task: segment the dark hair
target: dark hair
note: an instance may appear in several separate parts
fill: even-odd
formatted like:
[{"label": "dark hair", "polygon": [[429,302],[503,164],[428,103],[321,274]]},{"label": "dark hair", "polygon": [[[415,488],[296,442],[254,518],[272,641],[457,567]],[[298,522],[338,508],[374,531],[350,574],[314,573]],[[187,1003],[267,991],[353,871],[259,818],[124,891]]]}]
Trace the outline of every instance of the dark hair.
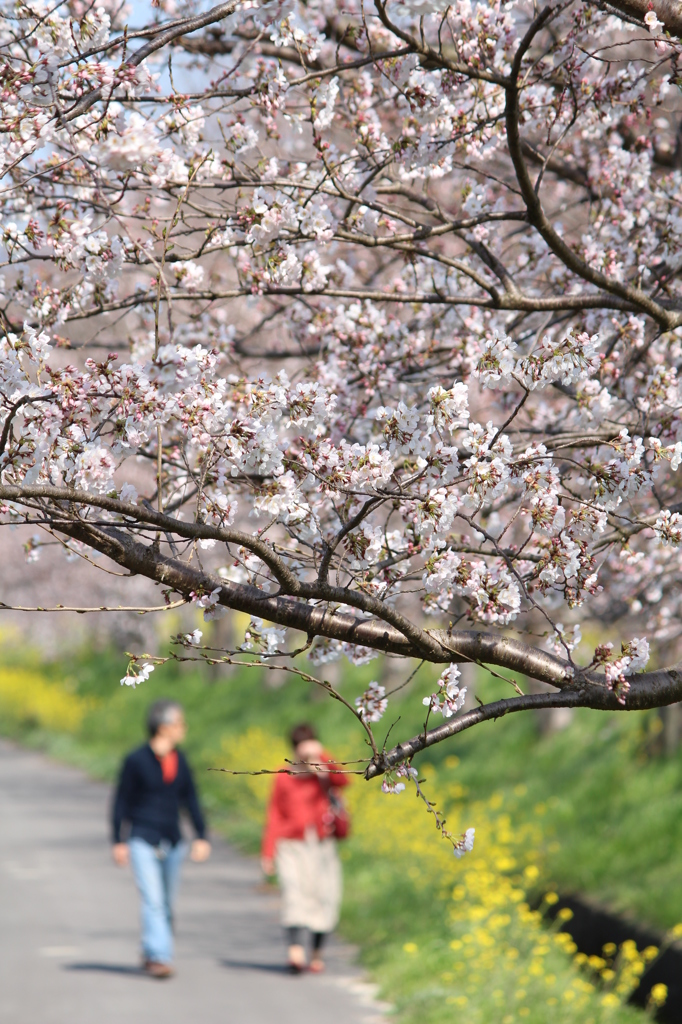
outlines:
[{"label": "dark hair", "polygon": [[154,702],[148,710],[146,722],[149,735],[151,739],[157,734],[161,726],[170,722],[174,712],[183,712],[182,705],[176,701],[166,699],[162,699]]},{"label": "dark hair", "polygon": [[290,733],[290,740],[293,747],[296,748],[298,744],[307,740],[317,740],[317,734],[314,728],[309,723],[300,723],[293,728]]}]

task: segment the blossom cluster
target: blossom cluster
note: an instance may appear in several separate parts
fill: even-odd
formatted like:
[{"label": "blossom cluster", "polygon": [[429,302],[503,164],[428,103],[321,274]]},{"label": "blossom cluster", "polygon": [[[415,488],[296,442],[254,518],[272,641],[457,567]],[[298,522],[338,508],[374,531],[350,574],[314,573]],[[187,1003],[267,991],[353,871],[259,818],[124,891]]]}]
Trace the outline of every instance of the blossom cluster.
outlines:
[{"label": "blossom cluster", "polygon": [[440,678],[438,690],[433,694],[424,698],[422,702],[431,712],[441,714],[446,718],[452,717],[463,707],[467,692],[466,687],[460,687],[459,682],[461,673],[455,664],[451,664],[445,669]]},{"label": "blossom cluster", "polygon": [[363,721],[370,722],[377,722],[381,720],[387,708],[388,700],[385,696],[386,688],[375,681],[371,681],[368,685],[367,689],[361,697],[356,698],[355,703],[359,714]]}]

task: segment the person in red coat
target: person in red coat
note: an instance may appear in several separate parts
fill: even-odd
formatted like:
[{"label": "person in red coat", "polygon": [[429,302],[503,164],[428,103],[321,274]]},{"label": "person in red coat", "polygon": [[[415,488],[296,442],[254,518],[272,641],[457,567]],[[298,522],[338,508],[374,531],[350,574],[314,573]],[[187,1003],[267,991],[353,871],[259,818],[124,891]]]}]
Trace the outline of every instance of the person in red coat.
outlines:
[{"label": "person in red coat", "polygon": [[[342,891],[342,873],[336,845],[338,804],[334,791],[346,785],[348,780],[324,750],[313,728],[306,723],[292,729],[291,737],[295,762],[287,772],[277,775],[268,809],[262,844],[262,865],[265,875],[277,875],[282,892],[282,921],[287,938],[290,969],[297,973],[308,967],[313,973],[323,970],[322,948],[326,937],[335,927],[338,921]],[[304,928],[312,934],[312,955],[308,965],[303,938]]]}]

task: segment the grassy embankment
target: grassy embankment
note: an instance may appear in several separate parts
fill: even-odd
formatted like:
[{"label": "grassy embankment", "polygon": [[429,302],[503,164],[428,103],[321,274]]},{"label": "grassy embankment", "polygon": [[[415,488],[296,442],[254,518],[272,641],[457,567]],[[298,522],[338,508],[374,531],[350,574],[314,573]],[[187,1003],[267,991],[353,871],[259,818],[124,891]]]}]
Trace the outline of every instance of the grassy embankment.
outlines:
[{"label": "grassy embankment", "polygon": [[[356,781],[348,796],[354,819],[353,837],[344,845],[346,880],[344,933],[361,944],[363,957],[405,1023],[438,1024],[464,1016],[474,1024],[635,1022],[643,1015],[622,1004],[646,960],[629,947],[617,953],[614,963],[584,963],[567,936],[548,929],[526,901],[528,894],[550,888],[577,889],[668,929],[682,919],[682,867],[677,853],[682,842],[682,758],[649,759],[645,741],[653,720],[650,715],[601,715],[585,712],[561,735],[540,739],[530,717],[484,726],[428,753],[419,764],[429,795],[448,811],[448,826],[454,831],[476,826],[475,853],[456,861],[414,795],[386,796],[376,786]],[[255,672],[161,669],[135,691],[117,686],[126,663],[113,655],[85,653],[68,664],[43,664],[10,649],[0,673],[0,724],[4,733],[43,748],[101,778],[112,779],[122,755],[143,736],[140,724],[147,704],[162,695],[174,695],[185,704],[191,729],[186,746],[195,766],[212,823],[248,850],[256,849],[270,778],[209,773],[211,766],[250,769],[279,766],[287,752],[281,736],[301,717],[315,721],[326,744],[347,759],[365,756],[361,734],[347,711],[298,680],[272,689]],[[420,697],[430,689],[427,673],[391,703],[390,722],[400,715],[400,734],[418,730],[422,721]],[[376,662],[352,672],[343,689],[351,699],[378,670]],[[490,682],[485,697],[493,697],[502,684]]]}]

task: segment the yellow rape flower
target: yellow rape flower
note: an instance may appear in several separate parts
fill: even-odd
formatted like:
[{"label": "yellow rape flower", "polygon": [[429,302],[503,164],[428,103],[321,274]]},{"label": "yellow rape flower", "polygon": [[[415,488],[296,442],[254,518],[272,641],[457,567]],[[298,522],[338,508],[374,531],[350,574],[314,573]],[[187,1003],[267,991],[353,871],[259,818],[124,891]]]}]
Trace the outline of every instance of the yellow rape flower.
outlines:
[{"label": "yellow rape flower", "polygon": [[658,983],[652,987],[649,997],[650,1003],[657,1007],[663,1006],[667,1000],[668,990],[666,985],[662,983]]},{"label": "yellow rape flower", "polygon": [[54,683],[35,670],[22,668],[3,668],[0,678],[0,714],[5,718],[23,723],[31,722],[44,729],[71,734],[78,731],[88,710],[96,706],[96,702],[91,698],[85,698],[73,692],[64,684]]}]

